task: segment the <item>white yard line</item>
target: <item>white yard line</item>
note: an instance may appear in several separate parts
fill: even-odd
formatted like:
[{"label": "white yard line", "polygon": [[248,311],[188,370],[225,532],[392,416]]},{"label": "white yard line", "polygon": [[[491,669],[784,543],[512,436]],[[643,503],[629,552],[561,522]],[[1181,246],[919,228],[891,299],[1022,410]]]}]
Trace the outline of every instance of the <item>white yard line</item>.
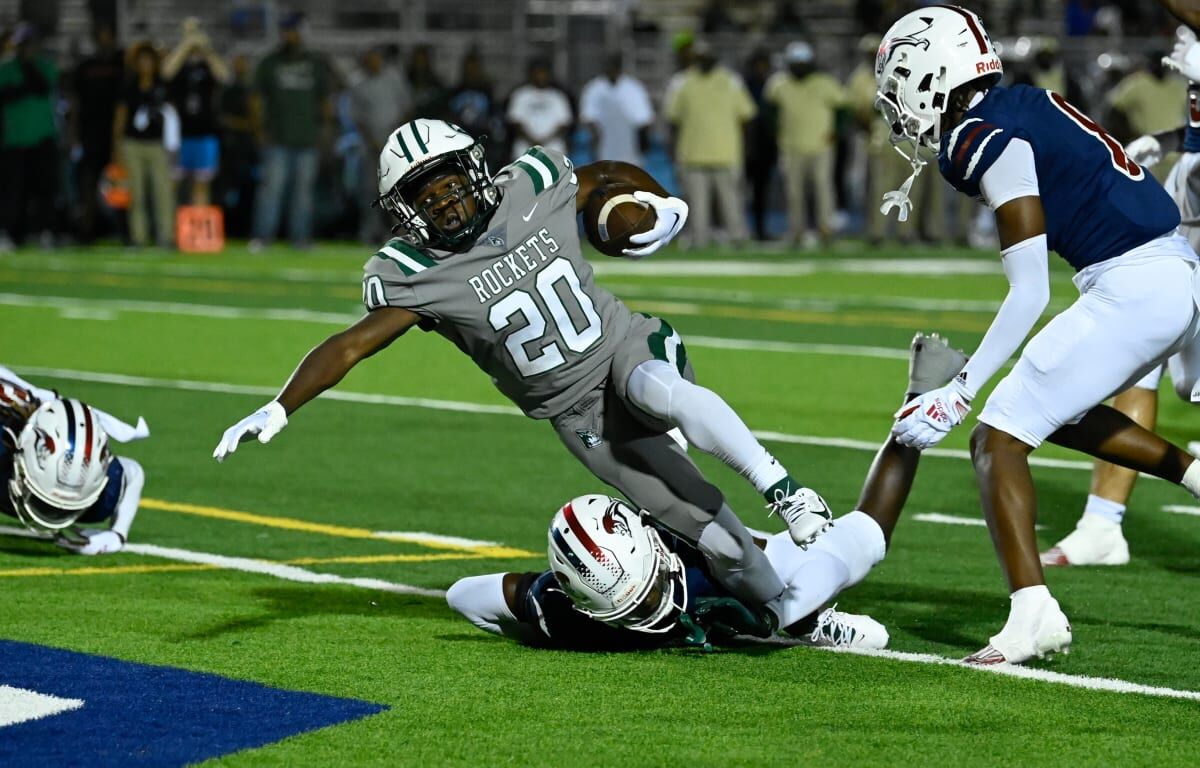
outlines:
[{"label": "white yard line", "polygon": [[[40,376],[119,385],[272,397],[278,392],[278,387],[270,387],[147,377],[12,364],[12,368],[20,374],[33,377]],[[513,406],[486,404],[352,392],[334,389],[324,392],[321,397],[338,401],[422,408],[435,410],[502,415],[522,415],[521,411]],[[754,436],[763,441],[876,452],[882,443],[843,438],[801,435],[754,429]],[[1092,471],[1092,462],[1086,461],[1034,457],[1029,458],[1031,466],[1082,471]],[[967,450],[931,448],[924,451],[924,456],[971,460]]]},{"label": "white yard line", "polygon": [[348,577],[316,572],[296,566],[249,558],[235,557],[153,545],[133,543],[126,545],[122,551],[181,562],[208,565],[220,568],[270,576],[285,580],[303,583],[348,585],[368,589],[432,597],[445,597],[445,591],[418,587],[411,585],[371,578]]},{"label": "white yard line", "polygon": [[935,655],[884,650],[828,649],[835,652],[909,662],[960,667],[1005,676],[1063,685],[1090,690],[1200,701],[1200,692],[1140,684],[1112,678],[1104,678],[1067,674],[1044,669],[1005,664],[982,666],[965,664],[958,660]]},{"label": "white yard line", "polygon": [[835,273],[898,275],[981,275],[1002,274],[1002,267],[998,260],[976,259],[832,259],[791,259],[779,262],[731,260],[659,260],[631,261],[617,259],[591,262],[597,275],[635,275],[685,277],[706,276],[756,277],[803,276],[822,272]]},{"label": "white yard line", "polygon": [[500,542],[480,540],[425,532],[377,531],[372,535],[379,539],[423,545],[429,544],[465,548],[495,547],[506,546]]},{"label": "white yard line", "polygon": [[[917,513],[908,517],[915,521],[928,523],[980,527],[986,527],[987,523],[981,518],[968,517],[949,515],[941,513]],[[1039,530],[1043,529],[1043,525],[1034,526]]]},{"label": "white yard line", "polygon": [[[338,313],[296,309],[260,308],[205,304],[109,299],[84,299],[56,296],[29,296],[0,292],[0,305],[56,309],[65,318],[86,317],[111,320],[116,312],[132,312],[195,316],[218,319],[249,319],[315,323],[323,325],[347,326],[361,319],[363,313]],[[711,348],[741,351],[793,353],[906,360],[910,356],[907,350],[884,347],[758,340],[689,335],[684,342],[694,348]],[[684,308],[691,314],[701,313],[701,305],[689,305]]]},{"label": "white yard line", "polygon": [[1175,505],[1167,505],[1162,507],[1163,511],[1176,514],[1195,516],[1200,516],[1200,507],[1195,506]]}]

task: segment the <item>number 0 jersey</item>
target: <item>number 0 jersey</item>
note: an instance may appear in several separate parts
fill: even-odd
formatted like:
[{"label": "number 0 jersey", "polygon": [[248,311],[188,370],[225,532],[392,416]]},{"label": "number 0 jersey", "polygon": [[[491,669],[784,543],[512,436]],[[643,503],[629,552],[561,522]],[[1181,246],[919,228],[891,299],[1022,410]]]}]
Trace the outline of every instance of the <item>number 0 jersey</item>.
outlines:
[{"label": "number 0 jersey", "polygon": [[494,181],[502,196],[485,232],[464,254],[417,248],[396,238],[379,250],[364,266],[363,299],[368,311],[388,306],[405,308],[421,316],[421,329],[434,330],[452,342],[492,378],[497,388],[532,418],[550,418],[566,410],[608,375],[611,358],[630,327],[632,314],[616,297],[595,285],[592,269],[582,255],[576,220],[576,180],[570,160],[553,149],[534,147],[498,173]]},{"label": "number 0 jersey", "polygon": [[981,179],[1012,139],[1022,139],[1032,146],[1042,206],[1045,214],[1048,245],[1077,270],[1108,260],[1174,230],[1180,223],[1179,211],[1170,197],[1152,176],[1126,156],[1121,145],[1093,121],[1055,92],[1020,85],[991,88],[952,131],[943,134],[938,158],[941,173],[956,189],[978,199]]}]

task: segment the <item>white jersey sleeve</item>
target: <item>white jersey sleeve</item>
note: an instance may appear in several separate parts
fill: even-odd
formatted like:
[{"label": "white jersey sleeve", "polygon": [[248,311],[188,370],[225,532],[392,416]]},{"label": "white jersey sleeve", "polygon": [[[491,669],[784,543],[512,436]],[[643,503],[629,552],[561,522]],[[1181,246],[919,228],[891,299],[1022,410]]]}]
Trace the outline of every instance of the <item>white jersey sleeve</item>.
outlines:
[{"label": "white jersey sleeve", "polygon": [[1036,167],[1032,146],[1026,140],[1014,138],[1010,140],[1003,151],[982,176],[980,180],[980,190],[985,203],[994,210],[1006,203],[1017,198],[1029,196],[1040,196]]}]

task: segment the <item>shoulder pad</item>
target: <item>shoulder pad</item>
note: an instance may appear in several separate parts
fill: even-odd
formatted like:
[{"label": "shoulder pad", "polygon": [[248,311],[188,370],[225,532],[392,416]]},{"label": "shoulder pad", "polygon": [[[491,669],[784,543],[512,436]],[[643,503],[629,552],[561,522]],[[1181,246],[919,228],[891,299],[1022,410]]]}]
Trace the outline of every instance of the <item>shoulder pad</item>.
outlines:
[{"label": "shoulder pad", "polygon": [[555,186],[562,180],[571,176],[574,170],[570,160],[562,153],[539,145],[532,147],[499,172],[514,178],[526,177],[530,180],[535,195],[540,194],[545,190]]},{"label": "shoulder pad", "polygon": [[377,273],[395,270],[405,277],[411,277],[437,265],[437,262],[425,252],[398,238],[394,238],[379,249],[363,268],[369,273]]}]

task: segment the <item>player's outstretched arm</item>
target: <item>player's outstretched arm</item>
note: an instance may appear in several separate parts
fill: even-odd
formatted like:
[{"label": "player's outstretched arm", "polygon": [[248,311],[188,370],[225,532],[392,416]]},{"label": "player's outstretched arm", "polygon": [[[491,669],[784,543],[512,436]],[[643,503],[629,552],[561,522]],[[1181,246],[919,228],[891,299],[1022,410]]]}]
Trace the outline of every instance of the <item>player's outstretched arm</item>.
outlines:
[{"label": "player's outstretched arm", "polygon": [[1200,29],[1200,0],[1159,0],[1160,4],[1173,15],[1185,24],[1194,29]]},{"label": "player's outstretched arm", "polygon": [[239,443],[256,436],[261,443],[268,442],[287,425],[287,416],[322,392],[336,385],[357,363],[383,349],[418,322],[418,315],[406,309],[394,307],[383,307],[370,312],[351,327],[330,337],[309,352],[298,366],[278,396],[265,406],[226,430],[213,455],[219,462],[235,451]]}]

